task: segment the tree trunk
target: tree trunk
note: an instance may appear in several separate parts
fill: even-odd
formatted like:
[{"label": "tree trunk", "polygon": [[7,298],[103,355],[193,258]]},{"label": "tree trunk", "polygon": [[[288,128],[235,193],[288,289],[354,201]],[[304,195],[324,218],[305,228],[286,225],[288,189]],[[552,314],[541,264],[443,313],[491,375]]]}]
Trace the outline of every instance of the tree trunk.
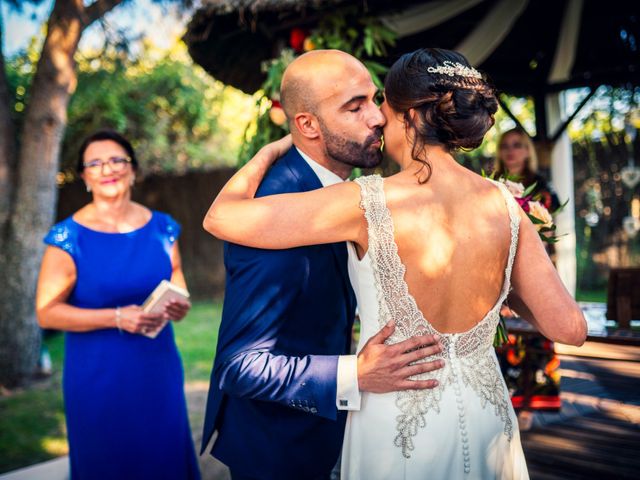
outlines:
[{"label": "tree trunk", "polygon": [[[67,105],[77,83],[74,55],[84,28],[119,4],[123,0],[97,0],[86,8],[82,0],[56,0],[49,20],[46,38],[31,88],[30,100],[26,110],[16,172],[14,193],[9,198],[9,214],[4,234],[0,240],[0,385],[15,386],[29,378],[36,367],[40,346],[40,330],[37,324],[34,310],[37,275],[44,247],[42,240],[54,220],[57,197],[56,175],[59,168],[59,154],[66,123]],[[0,123],[2,120],[2,108],[8,108],[9,102],[0,99],[4,104],[0,109]]]},{"label": "tree trunk", "polygon": [[66,123],[66,112],[69,99],[76,86],[75,64],[73,59],[83,28],[82,19],[83,5],[81,0],[57,0],[49,20],[47,34],[32,86],[31,98],[26,112],[22,134],[16,180],[15,204],[9,221],[4,244],[5,261],[0,276],[2,287],[0,291],[0,336],[3,340],[0,346],[0,383],[9,386],[15,385],[32,374],[37,362],[40,346],[40,331],[35,318],[34,307],[37,272],[44,248],[42,240],[54,219],[57,196],[56,175],[58,171],[59,152]]}]

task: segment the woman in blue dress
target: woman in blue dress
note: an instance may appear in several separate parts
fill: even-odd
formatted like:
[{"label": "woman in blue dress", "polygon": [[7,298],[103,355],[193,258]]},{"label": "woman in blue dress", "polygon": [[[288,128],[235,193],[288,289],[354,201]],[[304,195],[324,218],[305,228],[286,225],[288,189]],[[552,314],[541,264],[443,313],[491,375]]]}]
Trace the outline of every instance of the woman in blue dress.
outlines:
[{"label": "woman in blue dress", "polygon": [[78,170],[93,198],[90,203],[53,227],[45,239],[46,247],[38,282],[37,313],[41,327],[66,331],[63,385],[72,480],[95,479],[196,479],[200,477],[188,421],[183,384],[183,370],[170,321],[154,339],[143,335],[157,329],[164,320],[182,320],[190,308],[189,302],[172,302],[166,305],[163,314],[145,314],[139,306],[163,279],[185,288],[177,241],[181,226],[169,215],[149,209],[130,200],[137,167],[134,151],[127,140],[115,132],[101,131],[86,139],[80,150]]}]

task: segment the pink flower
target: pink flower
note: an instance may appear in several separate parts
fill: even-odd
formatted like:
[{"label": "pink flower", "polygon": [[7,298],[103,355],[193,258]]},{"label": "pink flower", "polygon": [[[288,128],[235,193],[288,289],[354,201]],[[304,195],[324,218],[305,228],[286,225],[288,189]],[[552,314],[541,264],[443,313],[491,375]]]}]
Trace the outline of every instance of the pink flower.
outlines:
[{"label": "pink flower", "polygon": [[506,179],[501,179],[504,183],[507,188],[513,196],[517,199],[521,198],[523,196],[525,189],[524,185],[522,183],[514,182],[510,180]]}]

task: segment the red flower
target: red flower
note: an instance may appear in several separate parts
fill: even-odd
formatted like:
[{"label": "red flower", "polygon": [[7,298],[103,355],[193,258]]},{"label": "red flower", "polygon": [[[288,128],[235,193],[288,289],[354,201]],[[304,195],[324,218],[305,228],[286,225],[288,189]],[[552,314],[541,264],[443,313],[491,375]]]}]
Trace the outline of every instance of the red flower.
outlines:
[{"label": "red flower", "polygon": [[528,196],[523,198],[519,198],[515,197],[516,200],[522,209],[527,213],[529,213],[529,201],[532,199]]},{"label": "red flower", "polygon": [[289,42],[291,47],[293,48],[296,53],[302,53],[303,49],[304,42],[308,35],[308,32],[300,28],[293,28],[290,33],[290,38]]},{"label": "red flower", "polygon": [[552,202],[552,198],[550,192],[546,191],[542,191],[539,193],[540,197],[540,203],[542,203],[547,210],[551,209]]}]

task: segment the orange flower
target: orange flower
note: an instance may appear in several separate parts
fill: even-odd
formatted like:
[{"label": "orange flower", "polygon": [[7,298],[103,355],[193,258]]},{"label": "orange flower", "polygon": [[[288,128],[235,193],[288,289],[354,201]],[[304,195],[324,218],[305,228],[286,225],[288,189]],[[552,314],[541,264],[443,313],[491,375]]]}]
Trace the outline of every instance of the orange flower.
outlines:
[{"label": "orange flower", "polygon": [[303,43],[303,50],[306,52],[313,50],[317,47],[316,46],[313,42],[311,38],[312,37],[306,37]]},{"label": "orange flower", "polygon": [[287,120],[286,115],[280,103],[276,101],[273,101],[272,106],[269,111],[269,117],[272,122],[276,125],[281,126],[285,124]]}]

